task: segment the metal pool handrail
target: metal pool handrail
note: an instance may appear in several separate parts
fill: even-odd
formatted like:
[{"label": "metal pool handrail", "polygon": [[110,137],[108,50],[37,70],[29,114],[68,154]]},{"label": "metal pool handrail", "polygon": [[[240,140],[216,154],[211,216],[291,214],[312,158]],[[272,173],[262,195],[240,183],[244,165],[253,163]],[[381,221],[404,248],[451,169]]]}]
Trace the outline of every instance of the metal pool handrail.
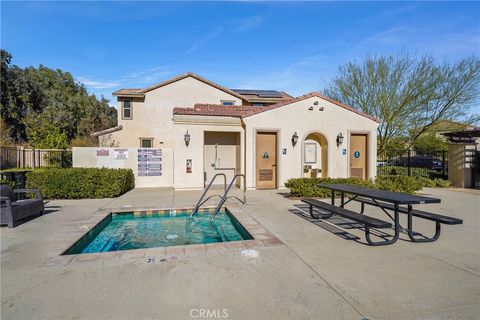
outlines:
[{"label": "metal pool handrail", "polygon": [[217,196],[222,197],[219,195],[214,195],[209,197],[204,201],[202,202],[203,199],[208,191],[212,185],[212,184],[217,177],[218,176],[223,176],[224,180],[224,191],[225,193],[227,189],[226,185],[226,181],[227,179],[225,174],[223,173],[218,173],[216,174],[215,174],[208,185],[204,190],[200,198],[192,211],[190,215],[190,218],[192,218],[193,214],[197,213],[201,205],[211,198],[215,196]]},{"label": "metal pool handrail", "polygon": [[222,206],[228,198],[227,196],[237,177],[243,177],[244,181],[243,194],[243,199],[244,197],[243,204],[247,203],[246,202],[246,178],[244,174],[236,174],[233,178],[223,196],[222,196],[220,201],[210,219],[210,221],[212,221],[220,210]]}]

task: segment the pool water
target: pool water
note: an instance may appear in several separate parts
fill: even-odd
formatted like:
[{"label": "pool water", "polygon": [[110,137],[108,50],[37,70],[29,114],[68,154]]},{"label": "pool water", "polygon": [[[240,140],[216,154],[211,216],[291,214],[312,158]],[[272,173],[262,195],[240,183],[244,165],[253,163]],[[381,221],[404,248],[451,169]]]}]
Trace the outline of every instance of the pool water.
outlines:
[{"label": "pool water", "polygon": [[204,244],[220,242],[246,240],[252,238],[239,222],[226,209],[222,209],[216,216],[214,220],[210,222],[211,213],[200,211],[191,218],[187,212],[173,215],[149,216],[142,216],[136,215],[132,212],[128,213],[110,214],[69,249],[64,254],[71,254],[105,252],[146,248],[198,244]]}]

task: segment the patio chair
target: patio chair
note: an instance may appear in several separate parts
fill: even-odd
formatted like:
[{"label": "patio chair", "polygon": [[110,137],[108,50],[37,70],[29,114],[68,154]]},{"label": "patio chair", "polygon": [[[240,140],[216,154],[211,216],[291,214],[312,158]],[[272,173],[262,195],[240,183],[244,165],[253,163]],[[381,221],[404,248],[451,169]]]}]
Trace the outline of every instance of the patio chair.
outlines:
[{"label": "patio chair", "polygon": [[[7,225],[10,229],[19,224],[17,223],[21,220],[34,215],[42,215],[44,211],[44,206],[42,194],[39,189],[17,189],[13,190],[8,184],[0,184],[0,197],[1,205],[0,209],[1,217],[1,225]],[[23,200],[17,200],[17,194],[21,194],[24,193],[34,193],[36,198],[30,198]]]}]

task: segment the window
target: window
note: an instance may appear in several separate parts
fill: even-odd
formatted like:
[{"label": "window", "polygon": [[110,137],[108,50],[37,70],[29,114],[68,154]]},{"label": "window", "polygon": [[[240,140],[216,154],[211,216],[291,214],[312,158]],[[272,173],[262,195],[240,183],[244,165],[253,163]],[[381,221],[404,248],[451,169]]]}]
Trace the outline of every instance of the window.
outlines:
[{"label": "window", "polygon": [[123,99],[122,117],[122,119],[132,119],[132,115],[131,100],[129,99]]},{"label": "window", "polygon": [[152,148],[153,146],[153,138],[140,138],[140,147],[143,148]]},{"label": "window", "polygon": [[223,106],[233,106],[235,103],[235,101],[226,100],[222,100],[221,103]]}]

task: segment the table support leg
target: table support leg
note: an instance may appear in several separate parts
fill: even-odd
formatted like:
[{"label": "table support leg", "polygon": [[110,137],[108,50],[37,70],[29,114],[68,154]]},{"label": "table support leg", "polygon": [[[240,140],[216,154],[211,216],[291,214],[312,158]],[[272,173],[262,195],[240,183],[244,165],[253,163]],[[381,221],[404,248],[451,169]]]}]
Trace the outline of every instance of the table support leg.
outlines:
[{"label": "table support leg", "polygon": [[408,205],[408,233],[409,237],[412,241],[413,242],[432,242],[436,241],[439,237],[441,233],[441,226],[440,222],[436,221],[435,233],[433,237],[416,238],[414,234],[413,227],[412,205]]},{"label": "table support leg", "polygon": [[389,240],[379,242],[375,242],[371,240],[369,227],[365,226],[365,233],[366,239],[369,245],[374,246],[378,246],[389,245],[394,243],[398,240],[400,233],[399,209],[399,205],[395,203],[394,208],[394,220],[395,226],[394,224],[395,232],[393,238]]},{"label": "table support leg", "polygon": [[341,192],[341,206],[343,209],[345,201],[344,192]]},{"label": "table support leg", "polygon": [[331,204],[334,205],[335,205],[335,191],[333,190],[331,190]]}]

